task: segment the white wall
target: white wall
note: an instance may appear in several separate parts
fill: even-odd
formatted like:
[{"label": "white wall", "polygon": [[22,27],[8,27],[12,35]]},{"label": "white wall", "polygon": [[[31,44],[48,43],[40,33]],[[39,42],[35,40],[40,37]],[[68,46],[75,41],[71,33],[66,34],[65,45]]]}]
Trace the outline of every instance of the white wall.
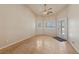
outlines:
[{"label": "white wall", "polygon": [[56,20],[54,15],[52,16],[43,17],[45,16],[39,16],[37,17],[36,24],[41,23],[42,23],[42,26],[44,27],[36,27],[36,33],[39,34],[44,34],[54,36],[56,36],[56,27],[54,28],[47,28],[46,25],[47,22],[50,21],[54,22],[56,25]]},{"label": "white wall", "polygon": [[60,14],[59,12],[57,19],[58,17],[58,20],[61,18],[69,16],[68,17],[68,40],[75,49],[79,52],[79,5],[69,5],[67,8],[67,9],[62,10]]},{"label": "white wall", "polygon": [[68,23],[69,27],[68,25],[69,31],[69,40],[70,42],[77,51],[79,52],[79,5],[70,5],[68,9],[69,9],[68,14],[68,20],[69,18]]},{"label": "white wall", "polygon": [[35,24],[35,17],[33,13],[26,7],[23,5],[0,5],[0,48],[5,47],[12,44],[22,40],[25,39],[29,38],[30,36],[34,35],[35,26],[34,22]]}]

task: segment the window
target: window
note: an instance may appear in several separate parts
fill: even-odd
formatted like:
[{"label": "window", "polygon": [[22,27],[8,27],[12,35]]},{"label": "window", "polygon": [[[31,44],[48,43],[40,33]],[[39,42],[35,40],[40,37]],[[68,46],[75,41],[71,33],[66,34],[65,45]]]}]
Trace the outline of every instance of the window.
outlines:
[{"label": "window", "polygon": [[51,20],[47,20],[49,21],[40,21],[37,23],[37,27],[40,28],[56,28],[56,22]]},{"label": "window", "polygon": [[47,24],[47,28],[55,28],[56,27],[56,23],[53,21],[48,21]]}]

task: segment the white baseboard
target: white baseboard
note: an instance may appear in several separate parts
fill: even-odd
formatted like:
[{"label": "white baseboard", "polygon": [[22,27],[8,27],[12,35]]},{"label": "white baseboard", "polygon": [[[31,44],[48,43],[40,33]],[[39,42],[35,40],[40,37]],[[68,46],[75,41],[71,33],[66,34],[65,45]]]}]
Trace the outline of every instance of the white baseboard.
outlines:
[{"label": "white baseboard", "polygon": [[72,42],[68,40],[68,41],[77,52],[78,53],[79,53],[79,49],[76,47],[75,46]]},{"label": "white baseboard", "polygon": [[30,38],[31,37],[36,36],[34,35],[29,35],[15,42],[9,44],[2,47],[0,47],[0,49],[6,48],[17,43]]}]

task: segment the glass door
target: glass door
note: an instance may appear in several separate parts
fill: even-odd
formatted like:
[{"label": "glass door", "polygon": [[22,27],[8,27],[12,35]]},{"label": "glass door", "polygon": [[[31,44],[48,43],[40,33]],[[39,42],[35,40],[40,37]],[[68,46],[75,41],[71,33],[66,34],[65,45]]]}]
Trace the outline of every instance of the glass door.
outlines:
[{"label": "glass door", "polygon": [[61,34],[62,38],[66,39],[65,38],[65,21],[63,19],[61,22]]},{"label": "glass door", "polygon": [[67,23],[66,20],[59,20],[58,23],[58,36],[64,39],[68,38],[67,37],[67,34],[66,36],[67,32],[67,25],[66,27]]}]

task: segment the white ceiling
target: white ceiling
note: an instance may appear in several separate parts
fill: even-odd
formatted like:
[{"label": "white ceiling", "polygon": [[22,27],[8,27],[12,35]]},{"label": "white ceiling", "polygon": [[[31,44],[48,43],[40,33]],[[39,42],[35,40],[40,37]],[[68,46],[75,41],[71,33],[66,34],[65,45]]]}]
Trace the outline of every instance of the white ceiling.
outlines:
[{"label": "white ceiling", "polygon": [[[35,14],[39,15],[43,15],[44,5],[45,4],[29,4],[28,6]],[[58,12],[66,6],[66,4],[47,4],[47,8],[52,8],[53,10],[52,9],[53,13],[54,14]]]}]

